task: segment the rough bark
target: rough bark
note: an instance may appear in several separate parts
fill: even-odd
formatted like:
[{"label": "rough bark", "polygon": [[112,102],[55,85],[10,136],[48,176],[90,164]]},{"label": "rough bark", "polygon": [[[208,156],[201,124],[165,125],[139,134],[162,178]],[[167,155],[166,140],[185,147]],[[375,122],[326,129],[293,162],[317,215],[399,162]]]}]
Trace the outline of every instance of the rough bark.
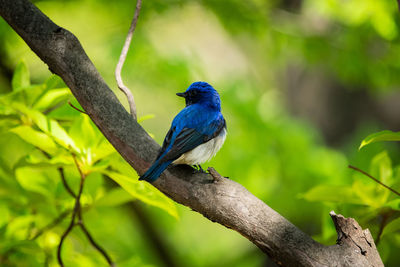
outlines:
[{"label": "rough bark", "polygon": [[[193,174],[191,168],[171,166],[153,185],[174,200],[193,209],[212,221],[219,223],[238,232],[256,245],[276,262],[283,266],[383,266],[371,236],[363,231],[353,219],[348,219],[332,214],[339,233],[338,245],[325,246],[316,242],[236,182],[224,178],[214,179],[210,175],[198,173]],[[126,111],[104,81],[84,51],[77,38],[71,33],[55,24],[31,3],[27,0],[0,0],[0,14],[25,41],[28,45],[49,67],[52,72],[57,74],[64,80],[87,113],[114,147],[139,174],[143,174],[155,158],[160,147]]]}]

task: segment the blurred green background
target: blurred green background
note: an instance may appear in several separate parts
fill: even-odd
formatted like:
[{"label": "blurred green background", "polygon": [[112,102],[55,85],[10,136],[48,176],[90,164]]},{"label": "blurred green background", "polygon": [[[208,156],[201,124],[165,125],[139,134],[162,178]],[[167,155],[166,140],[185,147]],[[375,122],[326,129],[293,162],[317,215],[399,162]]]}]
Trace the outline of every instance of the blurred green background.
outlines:
[{"label": "blurred green background", "polygon": [[[400,156],[398,142],[375,143],[359,150],[360,143],[368,135],[380,130],[400,131],[400,19],[396,1],[356,0],[304,0],[198,1],[144,1],[137,28],[122,74],[125,83],[133,92],[142,126],[161,144],[173,118],[185,104],[174,93],[184,91],[193,81],[207,81],[219,91],[228,128],[228,137],[224,146],[214,159],[202,167],[213,166],[222,174],[242,184],[250,191],[315,239],[327,245],[335,244],[336,234],[329,216],[330,210],[356,219],[362,227],[370,229],[386,266],[400,266],[400,198],[367,178],[347,168],[351,164],[365,170],[395,189],[400,190]],[[52,131],[41,125],[38,118],[60,125],[78,145],[76,150],[83,162],[105,142],[91,123],[66,103],[70,99],[77,105],[61,81],[51,75],[47,67],[4,21],[0,19],[0,116],[0,266],[57,266],[56,253],[58,243],[70,220],[66,218],[37,237],[32,238],[63,211],[73,207],[73,199],[66,193],[56,170],[64,167],[72,188],[77,191],[79,177],[66,146]],[[107,251],[119,266],[275,266],[258,248],[237,233],[211,222],[187,208],[169,201],[151,188],[136,182],[137,176],[113,151],[86,165],[90,171],[82,198],[85,222],[93,236]],[[66,0],[33,2],[57,24],[75,34],[101,74],[127,108],[127,101],[117,89],[114,79],[114,70],[134,11],[135,1]],[[77,228],[70,235],[64,244],[62,253],[66,266],[106,266],[106,262],[90,245]],[[54,140],[56,152],[27,136],[20,126],[25,126]],[[115,183],[122,184],[117,175],[106,174],[111,168],[133,180],[118,190]],[[77,128],[93,133],[82,137],[77,132]],[[40,150],[45,150],[53,161],[40,155]],[[47,93],[39,97],[41,89]],[[98,143],[90,142],[95,137]]]}]

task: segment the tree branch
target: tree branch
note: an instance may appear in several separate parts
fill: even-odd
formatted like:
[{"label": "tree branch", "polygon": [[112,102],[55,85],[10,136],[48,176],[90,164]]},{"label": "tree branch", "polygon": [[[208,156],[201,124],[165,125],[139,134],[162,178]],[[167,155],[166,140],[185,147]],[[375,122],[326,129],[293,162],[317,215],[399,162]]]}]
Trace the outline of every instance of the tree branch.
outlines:
[{"label": "tree branch", "polygon": [[141,4],[142,0],[137,0],[136,8],[135,11],[134,16],[129,29],[123,48],[121,52],[120,56],[115,72],[115,77],[119,88],[126,96],[128,100],[129,105],[131,114],[134,119],[137,120],[137,115],[136,106],[132,92],[124,85],[121,75],[122,68],[126,58],[129,49],[133,34],[135,30],[137,22],[141,7]]},{"label": "tree branch", "polygon": [[[192,168],[181,166],[171,166],[153,185],[177,202],[187,206],[200,213],[213,222],[217,222],[238,232],[252,242],[279,264],[285,266],[383,266],[378,253],[374,254],[377,258],[373,261],[368,257],[369,253],[363,255],[364,245],[357,242],[327,246],[320,244],[304,233],[236,182],[224,178],[214,181],[210,175],[199,173],[192,174]],[[30,47],[49,67],[51,71],[61,76],[81,105],[105,136],[132,167],[140,174],[144,173],[156,157],[160,147],[146,132],[126,111],[104,81],[85,53],[77,38],[69,32],[55,24],[27,0],[0,0],[0,14],[26,42]],[[372,238],[367,240],[367,245],[375,249]],[[351,232],[346,232],[345,238],[351,236]]]}]

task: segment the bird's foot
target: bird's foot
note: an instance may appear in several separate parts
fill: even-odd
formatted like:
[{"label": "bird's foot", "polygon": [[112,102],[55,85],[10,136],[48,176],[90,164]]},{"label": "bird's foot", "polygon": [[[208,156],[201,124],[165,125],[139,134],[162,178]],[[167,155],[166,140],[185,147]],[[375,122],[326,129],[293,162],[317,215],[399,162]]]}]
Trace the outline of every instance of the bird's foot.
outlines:
[{"label": "bird's foot", "polygon": [[193,170],[193,174],[197,173],[201,172],[199,173],[204,173],[204,171],[201,167],[200,165],[192,165]]},{"label": "bird's foot", "polygon": [[199,172],[202,173],[207,173],[207,171],[206,171],[202,168],[200,164],[196,165],[198,169]]}]

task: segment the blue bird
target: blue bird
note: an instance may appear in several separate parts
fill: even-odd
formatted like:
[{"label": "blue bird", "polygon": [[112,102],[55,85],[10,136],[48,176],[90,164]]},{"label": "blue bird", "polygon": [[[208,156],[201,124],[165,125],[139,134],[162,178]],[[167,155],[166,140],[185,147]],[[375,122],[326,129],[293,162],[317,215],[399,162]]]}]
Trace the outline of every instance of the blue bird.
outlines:
[{"label": "blue bird", "polygon": [[200,164],[210,160],[218,151],[222,146],[226,137],[226,122],[221,112],[220,99],[218,92],[209,84],[205,82],[193,82],[184,93],[177,93],[178,96],[185,98],[186,106],[172,121],[172,125],[165,138],[160,152],[153,164],[138,180],[145,180],[149,182],[154,182],[171,163],[176,164],[198,165],[202,171]]}]

